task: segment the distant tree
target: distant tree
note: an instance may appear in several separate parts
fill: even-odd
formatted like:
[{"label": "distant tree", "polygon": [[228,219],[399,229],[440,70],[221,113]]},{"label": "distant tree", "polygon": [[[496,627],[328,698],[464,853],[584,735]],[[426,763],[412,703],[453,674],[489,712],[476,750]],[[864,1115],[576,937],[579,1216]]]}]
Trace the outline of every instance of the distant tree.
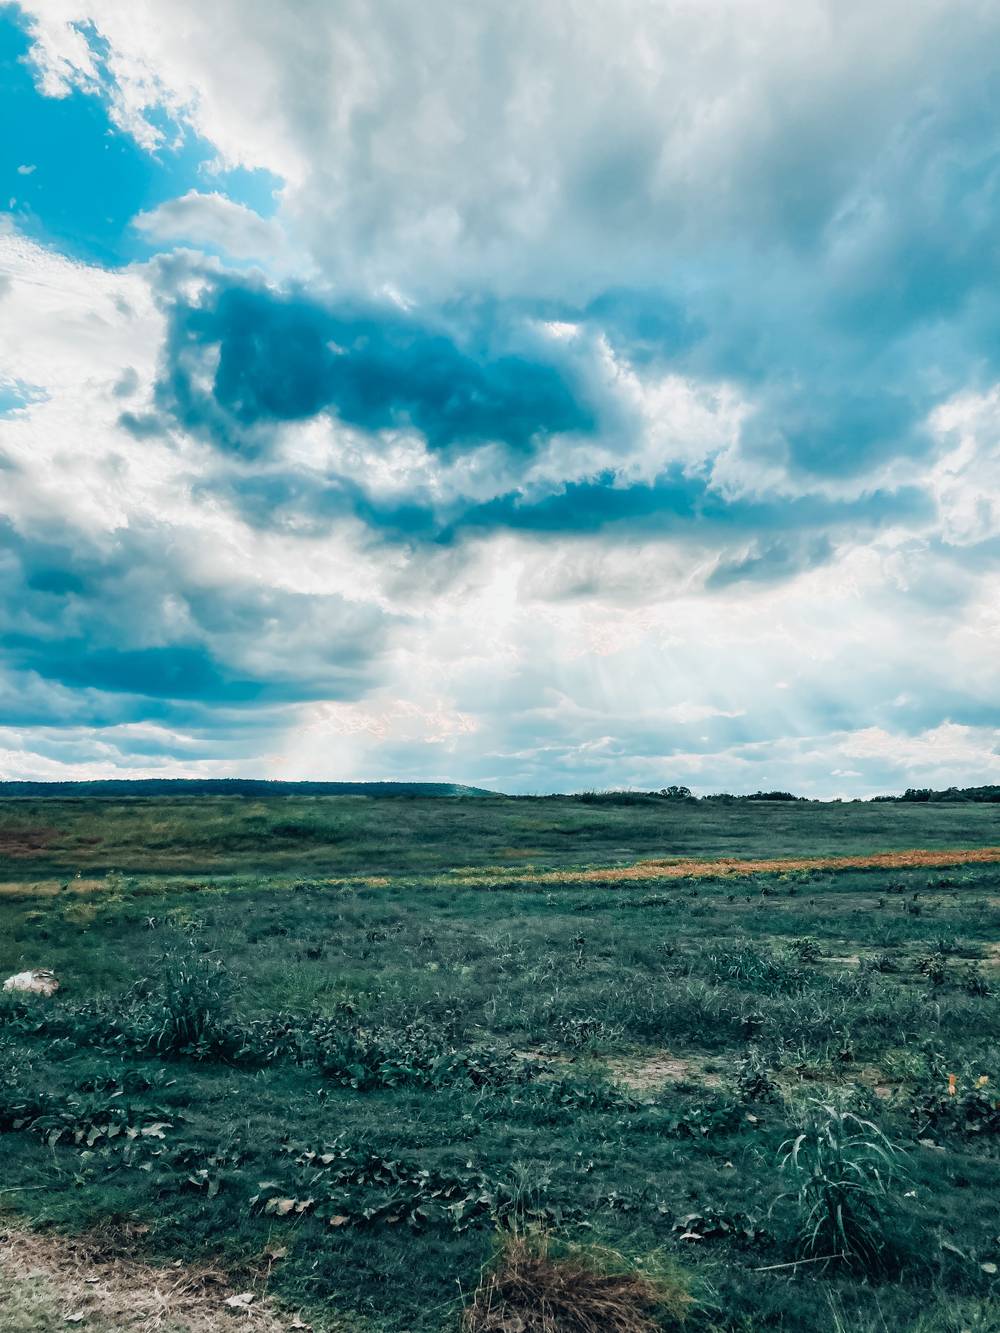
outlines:
[{"label": "distant tree", "polygon": [[1000,786],[985,786],[961,788],[953,786],[942,790],[923,788],[907,788],[903,795],[895,799],[907,802],[961,802],[984,803],[1000,803]]}]

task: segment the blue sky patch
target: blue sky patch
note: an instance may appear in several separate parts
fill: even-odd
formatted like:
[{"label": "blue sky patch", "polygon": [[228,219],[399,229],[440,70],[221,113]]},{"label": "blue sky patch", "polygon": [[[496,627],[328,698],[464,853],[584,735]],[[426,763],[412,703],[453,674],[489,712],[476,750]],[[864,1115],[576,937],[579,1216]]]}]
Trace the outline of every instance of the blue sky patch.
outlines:
[{"label": "blue sky patch", "polygon": [[222,172],[208,171],[216,156],[210,145],[160,116],[168,144],[180,136],[181,147],[162,147],[150,154],[110,122],[106,98],[76,90],[64,97],[47,97],[38,92],[26,57],[31,43],[14,7],[0,6],[0,121],[6,128],[0,139],[0,212],[8,213],[24,233],[77,259],[110,267],[150,256],[155,250],[130,225],[136,215],[194,188],[222,193],[266,216],[274,212],[278,179],[267,172],[239,169]]},{"label": "blue sky patch", "polygon": [[0,417],[9,416],[33,404],[44,400],[47,396],[46,391],[38,386],[29,385],[21,381],[0,379]]}]

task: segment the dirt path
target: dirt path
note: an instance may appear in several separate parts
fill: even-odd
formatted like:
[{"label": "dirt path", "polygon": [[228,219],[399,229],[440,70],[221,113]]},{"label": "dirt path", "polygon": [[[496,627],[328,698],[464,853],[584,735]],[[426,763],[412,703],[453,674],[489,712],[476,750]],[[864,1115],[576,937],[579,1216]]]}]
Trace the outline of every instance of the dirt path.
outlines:
[{"label": "dirt path", "polygon": [[305,1333],[309,1326],[293,1315],[279,1315],[259,1293],[236,1291],[218,1271],[178,1266],[159,1268],[138,1262],[91,1239],[36,1234],[0,1224],[0,1328],[6,1333],[41,1333],[78,1329],[85,1333],[225,1333],[284,1333],[295,1329]]},{"label": "dirt path", "polygon": [[[1000,846],[969,849],[928,850],[916,849],[892,852],[824,857],[800,857],[745,860],[736,858],[710,859],[660,859],[640,861],[630,866],[537,872],[512,871],[517,878],[536,883],[593,882],[658,880],[672,878],[703,878],[723,876],[743,876],[759,873],[776,873],[799,870],[835,870],[864,868],[899,869],[947,867],[967,864],[1000,863]],[[487,881],[490,875],[468,876],[467,882]]]}]

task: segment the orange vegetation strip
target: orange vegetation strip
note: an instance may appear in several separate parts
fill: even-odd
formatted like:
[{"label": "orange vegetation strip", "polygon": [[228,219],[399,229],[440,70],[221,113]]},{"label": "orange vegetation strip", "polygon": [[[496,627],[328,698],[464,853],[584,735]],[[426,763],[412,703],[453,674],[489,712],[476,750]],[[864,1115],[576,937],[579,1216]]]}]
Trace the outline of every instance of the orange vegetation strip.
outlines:
[{"label": "orange vegetation strip", "polygon": [[671,878],[708,877],[800,870],[835,870],[859,868],[899,869],[944,867],[972,863],[1000,863],[1000,847],[938,850],[916,849],[881,853],[823,857],[774,858],[750,860],[731,858],[712,860],[651,860],[638,862],[630,866],[599,869],[546,871],[516,876],[538,883],[629,881]]}]

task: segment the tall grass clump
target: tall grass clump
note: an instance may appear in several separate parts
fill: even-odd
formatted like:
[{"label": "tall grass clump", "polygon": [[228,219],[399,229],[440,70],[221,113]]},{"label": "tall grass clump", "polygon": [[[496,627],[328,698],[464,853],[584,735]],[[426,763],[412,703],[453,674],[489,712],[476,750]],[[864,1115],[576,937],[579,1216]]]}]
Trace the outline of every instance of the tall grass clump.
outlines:
[{"label": "tall grass clump", "polygon": [[215,1044],[226,1023],[228,993],[221,964],[190,954],[176,953],[167,956],[159,983],[147,1002],[146,1013],[150,1033],[149,1046],[161,1054],[184,1054],[207,1050]]},{"label": "tall grass clump", "polygon": [[742,939],[712,952],[708,960],[711,972],[719,981],[737,983],[748,989],[789,992],[800,988],[807,980],[798,955],[788,950],[778,950],[758,947],[751,941]]},{"label": "tall grass clump", "polygon": [[807,1128],[782,1145],[780,1166],[795,1182],[795,1190],[779,1197],[793,1199],[797,1215],[795,1238],[798,1251],[804,1259],[840,1261],[851,1268],[874,1275],[885,1270],[893,1245],[891,1217],[895,1191],[901,1176],[900,1152],[873,1122],[831,1105],[818,1104]]}]

